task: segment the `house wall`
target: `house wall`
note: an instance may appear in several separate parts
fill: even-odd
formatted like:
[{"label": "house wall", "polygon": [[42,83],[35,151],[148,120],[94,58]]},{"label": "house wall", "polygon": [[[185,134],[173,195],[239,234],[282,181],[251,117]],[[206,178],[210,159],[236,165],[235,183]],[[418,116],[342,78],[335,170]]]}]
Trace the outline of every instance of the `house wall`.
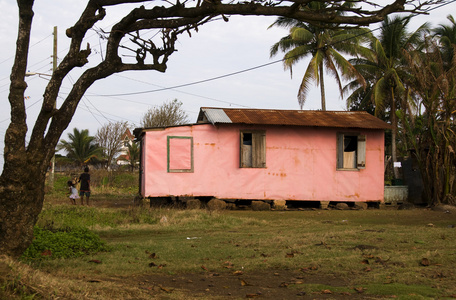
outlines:
[{"label": "house wall", "polygon": [[[337,130],[329,128],[319,128],[276,126],[258,126],[226,125],[217,127],[210,124],[174,127],[145,132],[142,164],[143,170],[143,185],[141,189],[144,197],[175,196],[213,196],[224,199],[296,200],[325,201],[383,201],[384,137],[383,130]],[[366,135],[366,168],[358,170],[336,170],[336,136],[337,132],[361,134]],[[240,130],[266,130],[266,168],[240,168]],[[167,136],[193,137],[193,172],[181,173],[169,173],[167,161]]]}]

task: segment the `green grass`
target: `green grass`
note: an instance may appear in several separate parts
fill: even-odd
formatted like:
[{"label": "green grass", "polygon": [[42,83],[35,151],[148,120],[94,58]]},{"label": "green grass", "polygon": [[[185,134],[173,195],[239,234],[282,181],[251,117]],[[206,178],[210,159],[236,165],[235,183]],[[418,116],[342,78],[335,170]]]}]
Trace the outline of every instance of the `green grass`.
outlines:
[{"label": "green grass", "polygon": [[[366,294],[408,296],[413,293],[425,297],[435,297],[456,292],[453,270],[456,260],[455,230],[447,226],[455,221],[454,217],[430,211],[400,211],[379,210],[357,211],[305,211],[271,212],[231,211],[215,213],[199,210],[150,209],[146,208],[120,209],[100,209],[89,207],[64,206],[48,207],[41,215],[38,224],[68,227],[85,225],[100,236],[112,250],[91,255],[90,258],[100,260],[103,264],[90,269],[78,258],[59,260],[49,260],[40,263],[40,268],[49,272],[83,274],[96,271],[107,276],[143,274],[151,272],[169,274],[200,272],[203,264],[210,272],[224,272],[229,263],[230,268],[247,272],[271,269],[310,269],[315,274],[349,278],[352,286],[364,286]],[[419,265],[422,258],[427,258],[432,264],[426,267]],[[163,268],[150,267],[151,262]],[[155,253],[155,257],[151,258],[151,253]]]},{"label": "green grass", "polygon": [[[292,282],[287,287],[316,297],[324,292],[331,292],[333,296],[362,293],[367,296],[406,299],[447,299],[456,296],[456,284],[454,266],[456,262],[456,229],[451,226],[456,224],[455,215],[421,209],[408,211],[374,209],[365,211],[312,210],[300,211],[235,211],[213,212],[202,210],[184,210],[163,208],[129,207],[135,194],[134,182],[138,175],[101,171],[93,172],[93,206],[70,206],[66,193],[66,182],[70,176],[58,176],[54,190],[47,194],[44,208],[38,220],[38,227],[60,231],[85,227],[107,244],[108,251],[95,252],[79,257],[46,258],[27,263],[33,268],[30,273],[37,277],[28,286],[29,276],[22,276],[6,289],[15,289],[24,298],[46,282],[52,282],[50,290],[60,290],[59,295],[82,295],[88,291],[100,299],[110,299],[121,294],[125,298],[150,299],[148,292],[135,286],[121,286],[105,278],[134,278],[153,274],[161,276],[210,273],[230,274],[241,269],[246,274],[271,274],[276,271],[286,270],[314,278],[312,282]],[[99,286],[81,284],[85,278],[103,278]],[[176,291],[165,297],[172,299],[187,299],[185,292]],[[118,202],[123,202],[123,206],[112,208],[105,207]],[[429,262],[428,267],[420,264],[425,257]],[[334,277],[335,282],[318,281]],[[87,263],[92,260],[103,262],[99,264]],[[37,295],[48,295],[39,289]]]},{"label": "green grass", "polygon": [[[393,296],[403,299],[416,299],[437,298],[456,294],[456,282],[453,267],[456,262],[456,231],[448,225],[456,224],[454,215],[424,210],[404,211],[382,210],[352,211],[291,211],[273,212],[234,211],[212,212],[201,210],[155,209],[143,208],[103,208],[48,204],[40,216],[37,226],[57,228],[74,228],[85,227],[99,236],[111,251],[93,253],[88,256],[41,260],[31,266],[46,272],[68,278],[70,273],[73,278],[105,276],[137,276],[147,274],[171,274],[200,273],[202,266],[209,272],[229,272],[239,270],[248,273],[286,269],[322,277],[342,278],[349,283],[344,286],[325,286],[303,283],[290,286],[310,294],[327,290],[337,294],[354,292],[354,287],[362,287],[363,294]],[[419,264],[424,257],[430,261],[429,267]],[[86,264],[90,260],[101,260],[102,264]]]}]

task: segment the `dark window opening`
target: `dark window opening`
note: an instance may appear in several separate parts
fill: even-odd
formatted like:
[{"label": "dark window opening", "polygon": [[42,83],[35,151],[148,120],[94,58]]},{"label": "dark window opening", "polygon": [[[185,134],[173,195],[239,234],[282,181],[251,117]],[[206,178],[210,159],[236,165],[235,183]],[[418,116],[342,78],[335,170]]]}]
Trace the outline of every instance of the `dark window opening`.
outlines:
[{"label": "dark window opening", "polygon": [[243,146],[244,145],[252,145],[252,133],[244,133],[242,137]]},{"label": "dark window opening", "polygon": [[366,144],[366,139],[365,135],[344,134],[341,133],[337,135],[337,169],[345,169],[352,170],[361,169],[365,168]]},{"label": "dark window opening", "polygon": [[241,131],[241,138],[240,161],[240,168],[266,168],[266,144],[265,131],[251,131],[247,132]]}]

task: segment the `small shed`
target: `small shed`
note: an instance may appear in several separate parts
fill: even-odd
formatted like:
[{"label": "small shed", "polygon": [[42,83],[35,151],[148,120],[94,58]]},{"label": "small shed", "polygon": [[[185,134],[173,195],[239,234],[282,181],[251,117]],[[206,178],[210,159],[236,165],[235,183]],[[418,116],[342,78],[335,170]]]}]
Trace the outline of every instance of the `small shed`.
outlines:
[{"label": "small shed", "polygon": [[140,191],[143,197],[150,197],[152,202],[157,197],[211,197],[234,200],[260,200],[366,202],[382,202],[384,194],[384,131],[391,126],[366,112],[283,110],[217,108],[201,107],[196,124],[154,128],[137,128],[134,133],[141,146],[140,179]]}]

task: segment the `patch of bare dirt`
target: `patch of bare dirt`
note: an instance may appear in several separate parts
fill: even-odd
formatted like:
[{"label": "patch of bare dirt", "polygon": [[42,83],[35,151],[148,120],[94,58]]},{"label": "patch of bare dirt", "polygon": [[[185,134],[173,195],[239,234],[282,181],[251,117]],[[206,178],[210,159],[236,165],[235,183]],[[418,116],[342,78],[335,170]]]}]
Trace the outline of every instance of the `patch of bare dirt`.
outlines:
[{"label": "patch of bare dirt", "polygon": [[[93,195],[90,200],[90,206],[96,207],[111,208],[126,208],[135,206],[134,197],[135,196],[127,197],[109,197]],[[80,205],[80,201],[76,204]]]},{"label": "patch of bare dirt", "polygon": [[[348,283],[345,279],[328,276],[324,277],[292,270],[266,270],[253,273],[235,272],[216,273],[206,272],[195,274],[181,274],[171,275],[161,274],[141,275],[125,278],[113,278],[104,280],[115,281],[123,285],[136,286],[141,289],[150,291],[151,296],[160,297],[177,292],[184,294],[191,298],[224,299],[244,299],[248,298],[267,299],[365,299],[367,295],[363,295],[361,290],[355,287],[350,288],[351,292],[340,293],[331,291],[331,287],[348,287]],[[302,284],[323,284],[329,286],[320,291],[308,293],[298,287]],[[373,296],[369,295],[370,300],[376,298]]]}]

